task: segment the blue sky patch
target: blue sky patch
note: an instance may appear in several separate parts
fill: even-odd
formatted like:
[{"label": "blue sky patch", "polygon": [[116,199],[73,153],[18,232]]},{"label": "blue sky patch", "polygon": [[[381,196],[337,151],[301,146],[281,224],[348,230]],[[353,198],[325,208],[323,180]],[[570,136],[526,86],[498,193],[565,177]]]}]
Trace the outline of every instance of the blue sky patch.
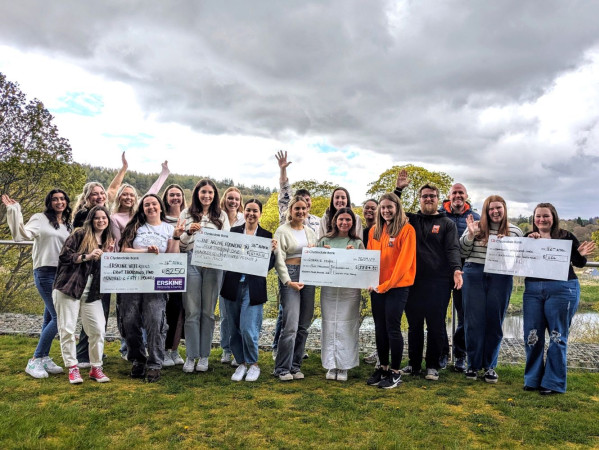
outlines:
[{"label": "blue sky patch", "polygon": [[51,112],[57,114],[72,114],[90,117],[100,115],[104,106],[102,96],[95,94],[89,94],[82,92],[69,92],[64,96],[60,97],[59,100],[62,106],[52,109]]}]

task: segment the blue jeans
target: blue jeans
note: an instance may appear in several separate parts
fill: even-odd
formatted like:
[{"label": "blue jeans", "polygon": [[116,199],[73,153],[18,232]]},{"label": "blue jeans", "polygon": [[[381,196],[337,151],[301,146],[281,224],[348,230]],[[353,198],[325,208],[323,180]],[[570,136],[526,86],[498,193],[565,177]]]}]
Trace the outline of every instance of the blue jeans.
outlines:
[{"label": "blue jeans", "polygon": [[481,369],[495,369],[503,334],[502,325],[508,306],[513,284],[512,276],[506,275],[487,273],[483,271],[485,265],[468,262],[464,264],[463,285],[463,304],[465,323],[465,339],[469,368],[477,371]]},{"label": "blue jeans", "polygon": [[[230,342],[232,329],[232,325],[229,319],[229,315],[227,310],[229,305],[229,302],[221,297],[219,297],[219,304],[220,326],[220,345],[224,352],[232,352]],[[223,276],[224,279],[224,273]]]},{"label": "blue jeans", "polygon": [[255,364],[258,360],[259,339],[262,323],[263,304],[255,305],[250,305],[249,289],[247,282],[242,282],[239,287],[238,296],[234,301],[230,301],[221,297],[221,301],[227,304],[226,308],[228,321],[230,328],[230,346],[237,363]]},{"label": "blue jeans", "polygon": [[[303,356],[308,333],[314,311],[314,303],[315,287],[306,285],[299,291],[284,285],[279,281],[279,287],[281,295],[281,304],[283,309],[282,318],[282,327],[275,364],[275,375],[280,375],[288,373],[295,373],[300,371]],[[300,265],[287,265],[289,276],[293,282],[299,281]]]},{"label": "blue jeans", "polygon": [[276,324],[275,328],[275,332],[272,345],[272,349],[275,350],[278,348],[278,344],[280,336],[282,325],[282,313],[283,309],[281,304],[279,304],[279,306]]},{"label": "blue jeans", "polygon": [[[529,387],[550,389],[562,393],[566,391],[567,366],[566,358],[568,337],[570,325],[579,303],[580,287],[578,279],[564,281],[549,280],[545,281],[526,281],[523,299],[523,323],[526,357],[526,364],[524,378],[524,384]],[[549,331],[549,342],[546,359],[544,362],[545,332]]]},{"label": "blue jeans", "polygon": [[43,300],[45,305],[44,312],[42,329],[39,341],[33,356],[36,358],[40,358],[48,356],[54,338],[58,332],[57,323],[57,317],[52,298],[52,288],[58,268],[49,266],[44,266],[34,269],[34,281],[39,293]]}]

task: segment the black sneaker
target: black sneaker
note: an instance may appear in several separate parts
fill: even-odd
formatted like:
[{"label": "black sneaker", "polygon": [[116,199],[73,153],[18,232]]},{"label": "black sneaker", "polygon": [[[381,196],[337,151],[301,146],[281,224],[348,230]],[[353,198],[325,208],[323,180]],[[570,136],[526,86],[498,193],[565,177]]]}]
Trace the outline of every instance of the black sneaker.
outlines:
[{"label": "black sneaker", "polygon": [[151,383],[156,382],[160,379],[161,375],[161,373],[160,369],[149,369],[147,372],[147,377],[146,379],[148,383]]},{"label": "black sneaker", "polygon": [[442,355],[439,359],[439,369],[445,369],[447,368],[448,360],[448,355],[446,354],[447,355]]},{"label": "black sneaker", "polygon": [[389,370],[388,375],[388,376],[379,382],[378,386],[379,388],[390,389],[392,389],[396,387],[402,382],[400,373]]},{"label": "black sneaker", "polygon": [[454,371],[461,373],[464,373],[466,370],[466,363],[465,358],[461,357],[463,358],[457,358],[455,361],[454,367]]},{"label": "black sneaker", "polygon": [[485,372],[484,377],[485,382],[490,383],[497,383],[498,379],[498,375],[496,373],[493,369],[489,369]]},{"label": "black sneaker", "polygon": [[146,366],[143,364],[138,364],[134,363],[131,370],[130,377],[133,378],[141,379],[145,378],[146,374]]},{"label": "black sneaker", "polygon": [[401,375],[405,375],[420,376],[422,372],[421,369],[415,369],[412,365],[408,365],[399,371]]},{"label": "black sneaker", "polygon": [[388,376],[389,372],[380,368],[377,368],[370,377],[367,381],[367,385],[374,386],[378,386],[380,382]]},{"label": "black sneaker", "polygon": [[466,379],[472,380],[476,380],[477,378],[477,371],[474,370],[470,368],[465,372],[465,375]]}]

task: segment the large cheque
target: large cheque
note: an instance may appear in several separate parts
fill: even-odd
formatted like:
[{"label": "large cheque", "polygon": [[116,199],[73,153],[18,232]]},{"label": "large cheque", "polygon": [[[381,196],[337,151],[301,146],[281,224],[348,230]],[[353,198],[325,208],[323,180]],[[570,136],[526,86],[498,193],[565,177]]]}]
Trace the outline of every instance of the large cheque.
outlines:
[{"label": "large cheque", "polygon": [[492,273],[551,279],[556,280],[567,280],[569,270],[572,241],[568,240],[544,239],[536,239],[524,237],[504,237],[500,239],[494,236],[490,236],[488,244],[484,271]]},{"label": "large cheque", "polygon": [[380,251],[368,250],[328,249],[320,247],[311,247],[303,249],[299,282],[310,285],[351,288],[362,288],[375,287],[379,285]]},{"label": "large cheque", "polygon": [[267,276],[271,252],[271,239],[256,236],[209,229],[204,229],[195,233],[194,246],[191,264],[198,266],[206,267],[259,276]]},{"label": "large cheque", "polygon": [[101,263],[101,275],[100,292],[105,293],[142,293],[165,292],[186,292],[187,265],[186,254],[170,253],[161,254],[141,253],[103,253]]}]

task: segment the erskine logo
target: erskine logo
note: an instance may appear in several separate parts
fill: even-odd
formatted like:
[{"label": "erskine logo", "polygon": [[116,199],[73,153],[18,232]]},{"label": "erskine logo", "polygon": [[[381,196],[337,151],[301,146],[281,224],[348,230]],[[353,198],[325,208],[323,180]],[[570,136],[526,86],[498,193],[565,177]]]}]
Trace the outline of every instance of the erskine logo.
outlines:
[{"label": "erskine logo", "polygon": [[170,291],[185,290],[185,278],[179,277],[156,277],[155,280],[155,291]]}]

